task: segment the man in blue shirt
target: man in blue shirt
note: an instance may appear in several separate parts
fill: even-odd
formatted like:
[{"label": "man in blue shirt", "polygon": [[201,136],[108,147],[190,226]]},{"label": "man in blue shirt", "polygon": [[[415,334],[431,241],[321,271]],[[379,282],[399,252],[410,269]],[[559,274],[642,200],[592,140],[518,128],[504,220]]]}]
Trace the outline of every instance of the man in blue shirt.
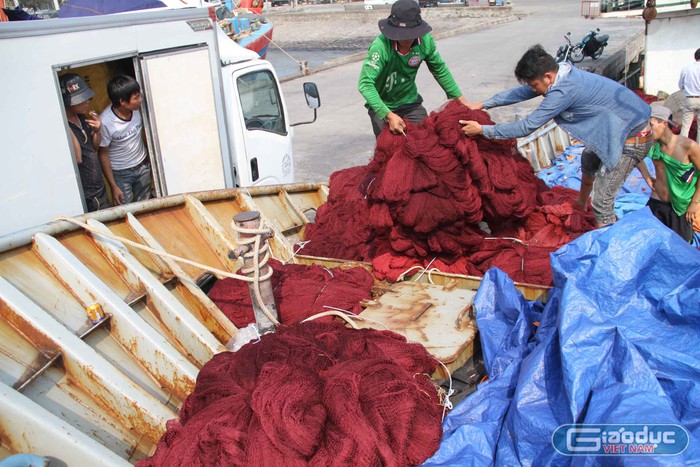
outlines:
[{"label": "man in blue shirt", "polygon": [[513,104],[541,96],[545,97],[538,107],[524,119],[515,122],[483,126],[474,121],[459,121],[464,125],[462,131],[469,137],[481,135],[490,139],[511,139],[529,135],[552,119],[563,129],[586,145],[588,149],[582,157],[582,185],[577,204],[585,208],[589,195],[593,189],[592,206],[599,227],[615,222],[614,198],[632,169],[644,158],[651,144],[651,137],[642,133],[646,130],[650,114],[650,106],[627,88],[607,78],[577,69],[569,63],[560,64],[538,44],[530,48],[519,61],[514,72],[517,79],[523,85],[497,94],[482,103],[468,103],[470,108],[479,110]]}]

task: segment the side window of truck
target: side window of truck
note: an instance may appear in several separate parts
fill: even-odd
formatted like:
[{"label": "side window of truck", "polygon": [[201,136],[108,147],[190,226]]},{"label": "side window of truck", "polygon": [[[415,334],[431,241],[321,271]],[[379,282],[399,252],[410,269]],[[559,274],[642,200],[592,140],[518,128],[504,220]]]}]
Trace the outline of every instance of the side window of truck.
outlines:
[{"label": "side window of truck", "polygon": [[247,130],[262,130],[282,135],[286,135],[286,126],[277,83],[270,71],[264,70],[252,72],[237,78],[237,86],[245,123]]}]

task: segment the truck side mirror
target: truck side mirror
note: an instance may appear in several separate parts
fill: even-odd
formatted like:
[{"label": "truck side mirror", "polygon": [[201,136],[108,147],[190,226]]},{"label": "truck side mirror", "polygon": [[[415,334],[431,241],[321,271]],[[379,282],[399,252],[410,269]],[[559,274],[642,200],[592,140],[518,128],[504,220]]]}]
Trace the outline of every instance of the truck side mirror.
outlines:
[{"label": "truck side mirror", "polygon": [[314,82],[305,82],[303,86],[304,93],[308,107],[312,109],[318,109],[321,105],[320,98],[317,86]]},{"label": "truck side mirror", "polygon": [[294,126],[313,123],[316,121],[317,115],[317,110],[321,105],[320,97],[318,89],[316,84],[312,82],[303,83],[303,89],[306,101],[309,108],[313,109],[314,113],[314,118],[310,121],[293,123],[289,126],[295,127]]}]

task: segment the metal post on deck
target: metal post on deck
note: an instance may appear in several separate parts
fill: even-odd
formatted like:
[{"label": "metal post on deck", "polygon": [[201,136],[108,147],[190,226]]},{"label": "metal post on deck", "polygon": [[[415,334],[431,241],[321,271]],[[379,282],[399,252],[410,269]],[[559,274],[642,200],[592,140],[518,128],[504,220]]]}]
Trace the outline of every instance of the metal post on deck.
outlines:
[{"label": "metal post on deck", "polygon": [[[275,326],[263,309],[256,296],[255,287],[259,287],[260,296],[264,305],[273,317],[278,321],[278,316],[270,277],[266,279],[260,279],[257,284],[249,281],[249,286],[255,318],[259,334],[274,332]],[[239,232],[240,239],[247,239],[260,236],[258,252],[253,251],[254,242],[242,245],[232,252],[230,256],[237,258],[242,256],[244,260],[244,271],[248,277],[254,277],[256,262],[255,255],[265,249],[272,234],[271,230],[268,234]],[[260,213],[255,210],[238,214],[232,218],[235,225],[243,229],[256,230],[260,228]],[[263,277],[267,275],[270,269],[269,265],[265,263],[260,269],[259,276]]]}]

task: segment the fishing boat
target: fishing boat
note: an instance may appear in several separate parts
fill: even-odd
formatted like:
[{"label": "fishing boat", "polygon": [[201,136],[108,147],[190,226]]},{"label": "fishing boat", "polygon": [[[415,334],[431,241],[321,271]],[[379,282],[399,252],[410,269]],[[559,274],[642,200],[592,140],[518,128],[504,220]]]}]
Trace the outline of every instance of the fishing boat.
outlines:
[{"label": "fishing boat", "polygon": [[200,0],[177,1],[165,0],[123,0],[106,2],[102,0],[68,0],[61,5],[59,12],[59,18],[66,18],[101,15],[160,8],[209,7],[211,18],[226,32],[227,36],[243,47],[255,52],[264,59],[272,39],[273,26],[262,14],[262,0],[243,0],[237,7],[232,1],[218,2],[208,2]]},{"label": "fishing boat", "polygon": [[267,51],[272,40],[273,26],[264,16],[251,10],[234,10],[235,16],[230,16],[218,21],[219,25],[229,38],[230,38],[246,49],[256,52],[263,59],[265,59]]}]

